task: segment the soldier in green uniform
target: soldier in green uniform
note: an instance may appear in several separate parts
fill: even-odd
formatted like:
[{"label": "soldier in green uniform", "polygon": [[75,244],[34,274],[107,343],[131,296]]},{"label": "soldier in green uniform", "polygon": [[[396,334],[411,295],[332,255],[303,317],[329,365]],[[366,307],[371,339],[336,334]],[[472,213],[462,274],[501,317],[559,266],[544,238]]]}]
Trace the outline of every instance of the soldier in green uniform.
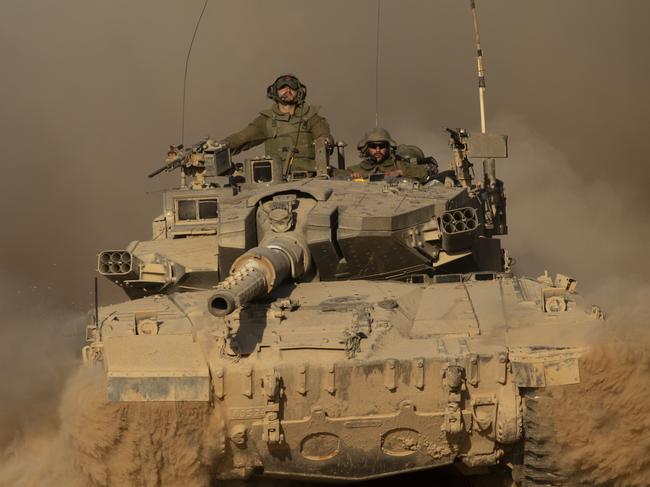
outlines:
[{"label": "soldier in green uniform", "polygon": [[306,88],[295,75],[286,74],[278,77],[267,89],[267,97],[275,102],[272,108],[265,110],[244,129],[223,139],[234,155],[264,142],[266,155],[281,160],[285,174],[306,171],[310,176],[316,172],[314,141],[324,137],[329,143],[333,142],[328,121],[318,114],[319,107],[310,105],[305,102]]},{"label": "soldier in green uniform", "polygon": [[360,163],[347,168],[346,172],[351,175],[353,179],[362,178],[368,178],[373,175],[378,174],[416,179],[420,182],[425,182],[429,175],[429,167],[411,162],[400,160],[396,154],[397,145],[387,130],[378,127],[366,133],[363,139],[358,143],[357,147],[362,158]]}]

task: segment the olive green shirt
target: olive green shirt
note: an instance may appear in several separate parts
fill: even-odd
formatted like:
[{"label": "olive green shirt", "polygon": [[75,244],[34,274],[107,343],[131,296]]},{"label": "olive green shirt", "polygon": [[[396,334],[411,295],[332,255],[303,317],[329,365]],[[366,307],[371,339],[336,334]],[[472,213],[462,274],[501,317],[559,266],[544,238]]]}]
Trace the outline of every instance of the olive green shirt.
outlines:
[{"label": "olive green shirt", "polygon": [[314,140],[322,137],[331,138],[329,123],[326,119],[318,114],[318,108],[304,103],[297,107],[293,115],[280,112],[276,103],[271,109],[264,111],[244,129],[228,136],[223,140],[230,147],[232,155],[264,143],[266,155],[282,160],[285,171],[287,164],[291,163],[291,172],[300,171],[315,171],[315,160]]},{"label": "olive green shirt", "polygon": [[421,182],[425,181],[430,172],[426,165],[421,165],[395,160],[392,156],[379,163],[371,159],[367,158],[363,160],[358,164],[346,168],[346,172],[349,174],[357,173],[361,175],[365,178],[375,174],[384,174],[400,170],[404,177],[415,179]]}]

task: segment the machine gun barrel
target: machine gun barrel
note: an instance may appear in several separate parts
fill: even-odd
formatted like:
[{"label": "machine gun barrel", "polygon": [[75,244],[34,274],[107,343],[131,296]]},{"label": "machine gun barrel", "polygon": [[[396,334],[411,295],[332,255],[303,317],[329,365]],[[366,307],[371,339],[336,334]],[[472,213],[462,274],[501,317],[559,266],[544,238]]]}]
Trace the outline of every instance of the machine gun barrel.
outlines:
[{"label": "machine gun barrel", "polygon": [[238,308],[253,300],[269,293],[290,277],[299,277],[295,274],[304,272],[305,251],[298,242],[287,235],[271,241],[263,245],[251,249],[235,260],[230,270],[230,275],[217,286],[217,291],[208,299],[208,309],[213,315],[221,317],[228,315]]},{"label": "machine gun barrel", "polygon": [[459,149],[464,149],[467,147],[462,140],[462,138],[465,134],[462,129],[455,130],[450,128],[446,128],[447,133],[448,132],[453,143],[454,148]]},{"label": "machine gun barrel", "polygon": [[170,160],[163,166],[148,175],[149,178],[153,178],[164,171],[168,170],[172,170],[180,166],[184,160],[184,155],[178,156]]}]

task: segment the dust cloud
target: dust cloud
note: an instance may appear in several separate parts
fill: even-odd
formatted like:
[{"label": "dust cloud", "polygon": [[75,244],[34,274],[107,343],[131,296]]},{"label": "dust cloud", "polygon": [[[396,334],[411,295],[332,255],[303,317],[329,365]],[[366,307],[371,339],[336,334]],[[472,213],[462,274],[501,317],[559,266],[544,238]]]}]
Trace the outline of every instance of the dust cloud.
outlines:
[{"label": "dust cloud", "polygon": [[650,322],[647,304],[650,286],[632,288],[628,284],[624,299],[613,309],[590,349],[580,360],[581,383],[574,385],[548,389],[549,399],[542,409],[545,418],[550,418],[551,432],[549,448],[556,453],[552,457],[557,470],[569,479],[571,485],[590,485],[614,487],[645,487],[650,479],[650,439],[647,434],[650,423],[650,391],[648,379],[650,372]]},{"label": "dust cloud", "polygon": [[47,432],[56,427],[56,418],[51,412],[56,410],[67,375],[77,366],[75,353],[82,344],[81,336],[84,323],[83,317],[43,297],[39,289],[31,289],[25,292],[17,292],[10,281],[3,279],[0,284],[3,293],[0,299],[2,314],[0,330],[0,396],[4,399],[0,412],[0,452],[8,446],[29,436]]},{"label": "dust cloud", "polygon": [[560,470],[575,484],[586,485],[605,485],[613,487],[647,487],[650,476],[650,438],[647,433],[650,423],[650,389],[647,384],[650,371],[650,335],[645,320],[643,332],[630,329],[632,322],[626,320],[612,328],[580,361],[581,382],[576,385],[549,390],[551,401],[545,409],[545,414],[552,418],[554,432],[552,445],[556,452],[555,458]]},{"label": "dust cloud", "polygon": [[142,404],[126,405],[107,402],[103,371],[80,366],[79,351],[84,344],[85,316],[51,300],[44,289],[15,289],[8,280],[2,280],[3,292],[0,302],[3,314],[0,330],[0,395],[4,401],[0,413],[0,487],[29,487],[43,485],[44,478],[51,484],[75,487],[115,485],[208,485],[209,473],[204,465],[214,465],[214,456],[222,449],[221,416],[206,404]]},{"label": "dust cloud", "polygon": [[0,486],[27,487],[41,485],[46,477],[53,485],[86,486],[128,485],[133,486],[183,485],[198,487],[210,485],[211,479],[210,466],[214,465],[216,456],[223,452],[224,442],[222,416],[207,403],[109,403],[106,399],[103,369],[90,367],[80,369],[69,378],[57,409],[60,423],[56,429],[29,434],[4,450],[0,470]]},{"label": "dust cloud", "polygon": [[569,478],[573,485],[605,485],[613,487],[645,487],[650,477],[650,443],[647,433],[650,422],[650,391],[649,385],[650,361],[650,285],[647,279],[648,263],[645,257],[650,236],[650,227],[646,223],[648,208],[639,205],[632,193],[616,193],[616,184],[609,178],[592,180],[573,170],[574,164],[561,151],[540,139],[539,135],[520,121],[509,119],[498,122],[512,128],[511,134],[526,142],[514,147],[512,157],[525,162],[523,166],[500,164],[501,172],[507,182],[510,227],[518,229],[505,242],[519,263],[514,269],[535,276],[547,268],[552,275],[559,272],[582,277],[577,286],[587,300],[604,308],[607,319],[602,329],[592,336],[591,348],[580,360],[581,384],[548,389],[550,400],[542,410],[554,430],[552,445],[553,457],[559,471]]},{"label": "dust cloud", "polygon": [[[139,1],[117,0],[112,2],[4,0],[0,20],[0,56],[4,70],[0,86],[0,158],[5,175],[0,184],[0,217],[5,223],[0,264],[3,317],[0,326],[0,485],[30,485],[37,473],[73,482],[105,484],[116,479],[136,485],[147,483],[122,457],[137,459],[153,471],[162,464],[201,478],[196,459],[213,451],[210,445],[168,462],[176,426],[200,443],[196,432],[176,409],[156,411],[157,422],[146,423],[147,411],[108,407],[92,393],[95,383],[74,373],[82,340],[83,314],[92,304],[92,279],[97,251],[148,237],[150,219],[160,211],[160,189],[175,184],[175,175],[148,181],[144,175],[161,165],[167,144],[179,142],[183,66],[189,39],[202,2]],[[483,47],[486,54],[488,129],[510,134],[510,159],[498,163],[498,174],[506,183],[511,236],[504,241],[517,261],[516,272],[536,275],[545,270],[573,275],[589,301],[600,304],[611,317],[610,333],[600,338],[598,352],[583,359],[584,382],[557,402],[558,434],[569,470],[582,472],[588,482],[612,481],[612,485],[636,485],[648,451],[639,429],[650,407],[640,385],[648,366],[646,340],[650,261],[647,257],[650,161],[650,93],[647,89],[650,59],[647,55],[649,3],[642,0],[607,2],[548,0],[536,2],[478,1]],[[210,1],[192,53],[188,84],[186,144],[208,134],[218,138],[243,126],[269,102],[264,98],[265,86],[283,71],[297,73],[309,87],[308,101],[321,105],[337,139],[353,144],[374,124],[375,0],[311,2],[292,0]],[[441,134],[446,126],[476,130],[478,123],[474,55],[468,6],[459,1],[382,0],[379,121],[401,142],[421,144],[444,165],[447,151]],[[99,297],[104,304],[124,298],[115,287],[102,282]],[[102,412],[88,426],[80,409],[82,396]],[[218,422],[211,414],[190,408],[186,417]],[[159,471],[150,478],[166,483],[171,472]],[[136,445],[150,438],[151,458]],[[101,429],[109,443],[92,442]],[[135,430],[121,429],[126,420],[140,426]],[[578,413],[585,420],[569,424]]]}]

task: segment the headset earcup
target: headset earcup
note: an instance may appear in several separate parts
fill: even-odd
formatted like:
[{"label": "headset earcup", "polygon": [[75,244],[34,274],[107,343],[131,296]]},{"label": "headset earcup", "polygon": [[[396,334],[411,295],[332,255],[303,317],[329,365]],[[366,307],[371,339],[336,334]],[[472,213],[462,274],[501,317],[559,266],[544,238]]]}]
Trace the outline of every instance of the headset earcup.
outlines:
[{"label": "headset earcup", "polygon": [[267,98],[274,100],[275,100],[276,96],[275,89],[275,81],[274,83],[268,86],[267,89]]},{"label": "headset earcup", "polygon": [[306,98],[307,90],[306,86],[304,84],[300,83],[300,87],[298,95],[299,102],[303,102]]}]

